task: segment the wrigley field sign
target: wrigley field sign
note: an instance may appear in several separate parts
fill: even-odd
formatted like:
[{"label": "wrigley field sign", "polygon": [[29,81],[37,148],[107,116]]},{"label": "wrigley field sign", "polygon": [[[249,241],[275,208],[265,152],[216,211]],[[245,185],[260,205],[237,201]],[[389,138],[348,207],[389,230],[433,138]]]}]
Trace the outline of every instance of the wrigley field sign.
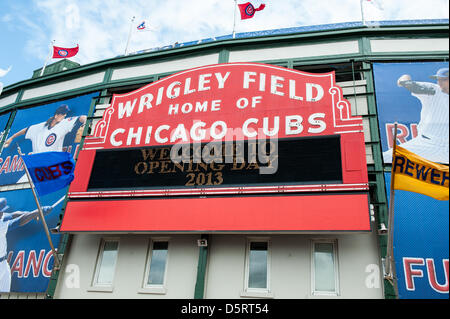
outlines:
[{"label": "wrigley field sign", "polygon": [[[69,192],[72,196],[96,195],[107,196],[110,192],[152,189],[198,189],[228,187],[239,187],[240,192],[245,191],[246,187],[294,185],[329,185],[358,185],[367,188],[367,179],[361,118],[352,116],[349,102],[343,98],[342,89],[336,85],[334,73],[313,74],[269,65],[253,63],[230,63],[201,67],[177,73],[129,93],[114,95],[101,120],[97,124],[92,135],[87,137],[77,163],[78,172]],[[322,191],[334,186],[320,187]]]},{"label": "wrigley field sign", "polygon": [[91,231],[132,232],[143,232],[276,231],[370,231],[370,215],[368,207],[368,180],[362,118],[352,116],[349,102],[343,98],[342,89],[336,85],[334,73],[312,74],[270,65],[251,63],[228,63],[195,68],[174,74],[129,93],[115,95],[91,135],[86,137],[75,166],[75,178],[69,189],[69,198],[60,230],[67,232]]}]

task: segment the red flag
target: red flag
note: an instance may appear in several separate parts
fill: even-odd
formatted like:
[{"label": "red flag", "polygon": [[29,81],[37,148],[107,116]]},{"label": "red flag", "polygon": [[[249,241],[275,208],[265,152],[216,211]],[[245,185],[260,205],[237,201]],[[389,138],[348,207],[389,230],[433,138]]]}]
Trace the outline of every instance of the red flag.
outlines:
[{"label": "red flag", "polygon": [[75,56],[78,52],[79,48],[78,44],[77,47],[71,48],[65,48],[61,47],[53,46],[53,58],[67,58]]},{"label": "red flag", "polygon": [[260,11],[264,9],[265,8],[265,4],[261,4],[258,8],[256,8],[249,2],[242,4],[238,4],[242,20],[244,19],[248,19],[253,17],[256,11]]}]

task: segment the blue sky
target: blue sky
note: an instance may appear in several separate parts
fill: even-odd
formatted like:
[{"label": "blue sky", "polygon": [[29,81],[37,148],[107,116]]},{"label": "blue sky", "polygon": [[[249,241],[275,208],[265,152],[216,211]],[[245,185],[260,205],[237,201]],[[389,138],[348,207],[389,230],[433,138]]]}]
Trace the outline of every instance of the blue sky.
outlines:
[{"label": "blue sky", "polygon": [[[55,39],[55,45],[65,47],[73,47],[79,44],[81,50],[72,60],[81,64],[86,64],[124,54],[130,28],[132,16],[136,16],[132,31],[144,19],[150,22],[152,31],[140,33],[133,31],[129,45],[129,52],[202,39],[230,34],[233,30],[234,0],[226,0],[75,0],[0,0],[0,40],[2,44],[0,52],[0,74],[10,66],[11,70],[0,79],[5,86],[31,78],[33,71],[43,66],[49,51],[51,41]],[[252,0],[255,7],[264,2],[267,8],[256,13],[254,18],[242,21],[236,15],[236,32],[254,31],[322,24],[361,21],[360,0]],[[379,10],[370,5],[366,7],[366,18],[377,20],[448,19],[449,0],[376,0],[382,4],[383,10]],[[237,3],[244,3],[249,0],[238,0]],[[50,59],[49,63],[57,61]]]}]

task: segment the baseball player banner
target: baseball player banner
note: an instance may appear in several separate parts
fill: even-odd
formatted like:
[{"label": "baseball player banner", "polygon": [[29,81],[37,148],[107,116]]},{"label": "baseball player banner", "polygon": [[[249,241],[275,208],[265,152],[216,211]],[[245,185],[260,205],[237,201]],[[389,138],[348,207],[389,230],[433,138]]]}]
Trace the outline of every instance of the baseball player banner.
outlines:
[{"label": "baseball player banner", "polygon": [[[449,299],[449,202],[450,201],[441,201],[425,195],[401,190],[395,190],[395,207],[393,235],[393,253],[397,278],[399,299]],[[386,188],[390,188],[391,173],[385,173]],[[388,201],[390,196],[388,191]]]},{"label": "baseball player banner", "polygon": [[74,171],[75,163],[72,157],[72,155],[66,152],[44,152],[30,155],[23,155],[22,158],[29,172],[31,178],[38,194],[42,196],[58,190],[67,186],[71,183],[74,178]]},{"label": "baseball player banner", "polygon": [[392,152],[395,121],[398,123],[397,132],[397,144],[406,149],[430,161],[443,164],[449,164],[449,84],[448,79],[449,67],[448,63],[440,62],[425,62],[421,63],[374,63],[375,92],[376,96],[384,163],[392,163]]},{"label": "baseball player banner", "polygon": [[[13,191],[0,192],[0,293],[11,292],[46,292],[53,267],[54,259],[50,245],[43,229],[41,221],[36,218],[39,214],[31,189],[25,189]],[[41,207],[49,229],[56,228],[67,189],[67,187],[56,192],[47,195],[40,198]],[[58,244],[60,240],[60,234],[51,234],[52,243]]]},{"label": "baseball player banner", "polygon": [[0,156],[0,185],[6,185],[18,183],[28,182],[24,167],[22,160],[17,151],[17,146],[19,146],[24,154],[34,154],[44,152],[54,151],[59,152],[64,151],[70,153],[73,157],[77,150],[86,121],[92,98],[99,93],[94,93],[74,98],[28,109],[18,110],[4,143],[2,152]]}]

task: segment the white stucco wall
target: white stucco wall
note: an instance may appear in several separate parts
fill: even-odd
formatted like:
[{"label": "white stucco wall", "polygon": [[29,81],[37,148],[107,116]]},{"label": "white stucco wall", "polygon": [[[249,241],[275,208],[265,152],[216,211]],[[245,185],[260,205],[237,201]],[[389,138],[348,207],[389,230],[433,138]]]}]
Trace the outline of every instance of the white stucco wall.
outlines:
[{"label": "white stucco wall", "polygon": [[[377,240],[373,232],[368,234],[326,235],[263,235],[259,237],[270,240],[270,296],[276,299],[305,299],[316,298],[361,299],[368,298],[373,299],[384,298],[381,275],[372,270],[380,269]],[[210,251],[206,290],[206,298],[218,299],[225,298],[243,298],[244,294],[246,241],[249,236],[241,235],[216,235],[210,241]],[[315,239],[336,239],[338,255],[338,272],[339,292],[337,296],[313,296],[311,285],[311,242]],[[259,238],[252,235],[250,237]],[[372,280],[374,275],[376,279]]]},{"label": "white stucco wall", "polygon": [[[382,281],[379,273],[374,273],[372,269],[380,269],[377,239],[373,233],[359,234],[319,235],[273,235],[265,234],[260,236],[231,234],[211,235],[208,241],[208,257],[205,290],[205,299],[236,299],[255,296],[244,293],[246,247],[248,237],[269,239],[270,245],[270,297],[278,299],[338,298],[383,298]],[[169,239],[169,248],[166,283],[166,293],[142,293],[142,286],[145,270],[147,251],[151,235],[132,235],[108,236],[81,234],[74,236],[66,255],[60,274],[54,298],[137,298],[149,298],[190,299],[194,298],[199,250],[197,243],[198,235],[165,234],[161,236]],[[313,296],[311,289],[311,240],[323,238],[337,240],[339,292],[337,296]],[[91,288],[101,238],[119,238],[118,257],[112,289],[106,290]],[[77,266],[79,270],[79,287],[73,287],[74,270]],[[370,280],[374,275],[376,280]]]},{"label": "white stucco wall", "polygon": [[[83,234],[74,236],[60,272],[58,283],[54,299],[74,299],[81,298],[86,299],[103,298],[107,299],[116,298],[131,298],[135,299],[148,298],[189,299],[194,298],[194,291],[196,278],[198,255],[197,238],[200,236],[190,235],[163,236],[169,239],[169,252],[167,269],[166,294],[153,294],[141,293],[146,264],[146,259],[150,238],[146,235],[126,235],[116,236]],[[112,291],[104,291],[91,286],[95,268],[101,238],[119,238],[118,254]],[[79,267],[79,287],[74,287],[73,282],[76,267]]]}]

